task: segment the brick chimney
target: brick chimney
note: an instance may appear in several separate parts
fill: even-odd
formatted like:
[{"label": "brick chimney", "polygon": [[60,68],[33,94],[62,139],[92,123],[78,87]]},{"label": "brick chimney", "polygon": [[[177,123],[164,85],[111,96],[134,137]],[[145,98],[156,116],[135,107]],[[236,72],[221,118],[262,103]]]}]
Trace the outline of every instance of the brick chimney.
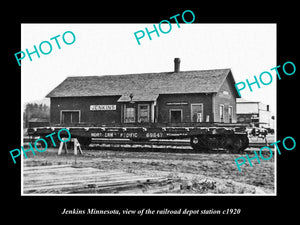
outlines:
[{"label": "brick chimney", "polygon": [[175,58],[174,61],[174,71],[175,73],[180,72],[180,58]]}]

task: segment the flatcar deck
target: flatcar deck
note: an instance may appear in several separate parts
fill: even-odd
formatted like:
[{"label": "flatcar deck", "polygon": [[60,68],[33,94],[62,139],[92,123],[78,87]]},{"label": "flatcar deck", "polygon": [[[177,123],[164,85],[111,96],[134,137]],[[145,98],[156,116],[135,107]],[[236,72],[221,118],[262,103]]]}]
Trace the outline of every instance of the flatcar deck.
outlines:
[{"label": "flatcar deck", "polygon": [[245,130],[245,126],[238,126],[241,124],[214,124],[206,123],[201,126],[195,126],[197,127],[189,126],[188,127],[182,126],[168,127],[155,125],[151,126],[127,126],[121,127],[117,126],[109,127],[104,126],[92,127],[50,127],[34,128],[28,129],[28,134],[31,136],[37,136],[44,137],[63,128],[68,130],[72,137],[77,138],[82,145],[86,146],[90,144],[93,138],[128,139],[135,141],[142,141],[156,139],[184,139],[189,138],[191,147],[196,150],[219,148],[224,148],[236,153],[243,151],[248,147],[249,141]]}]

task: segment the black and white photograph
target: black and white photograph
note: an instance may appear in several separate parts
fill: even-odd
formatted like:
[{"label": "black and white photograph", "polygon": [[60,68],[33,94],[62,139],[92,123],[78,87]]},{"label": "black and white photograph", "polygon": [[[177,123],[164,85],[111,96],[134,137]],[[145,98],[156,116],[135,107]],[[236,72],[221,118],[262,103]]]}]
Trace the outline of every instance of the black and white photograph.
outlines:
[{"label": "black and white photograph", "polygon": [[[274,146],[258,151],[263,147],[276,141],[276,80],[266,74],[259,76],[263,71],[269,71],[275,79],[276,73],[270,69],[276,67],[276,24],[201,24],[169,23],[159,25],[147,24],[22,24],[22,50],[28,50],[22,62],[23,149],[35,148],[31,151],[26,152],[27,159],[22,159],[22,194],[28,195],[168,195],[276,195],[276,152]],[[140,30],[140,34],[147,33],[152,40],[146,35],[137,42],[134,33]],[[167,34],[160,32],[172,30]]]}]

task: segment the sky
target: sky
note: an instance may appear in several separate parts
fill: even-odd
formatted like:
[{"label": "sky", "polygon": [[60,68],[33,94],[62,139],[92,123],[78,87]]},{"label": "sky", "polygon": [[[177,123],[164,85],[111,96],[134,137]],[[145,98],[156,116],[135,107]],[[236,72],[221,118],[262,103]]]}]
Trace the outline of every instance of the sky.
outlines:
[{"label": "sky", "polygon": [[[153,30],[153,24],[66,24],[21,24],[21,51],[34,52],[34,44],[38,49],[41,42],[48,41],[52,44],[52,51],[47,55],[40,54],[40,58],[35,54],[31,54],[32,60],[31,62],[27,54],[21,62],[21,93],[22,103],[43,99],[53,89],[69,76],[115,75],[137,73],[160,72],[174,71],[174,58],[181,58],[180,71],[230,68],[236,82],[254,81],[254,76],[258,77],[264,71],[269,71],[273,76],[273,82],[268,86],[261,85],[260,90],[256,85],[252,86],[254,92],[250,92],[249,88],[241,91],[242,98],[252,101],[259,101],[270,106],[270,110],[274,112],[276,108],[276,85],[277,79],[274,71],[269,70],[276,66],[276,24],[206,24],[196,23],[186,24],[182,22],[179,29],[175,22],[170,32],[166,34],[159,32],[159,38],[155,32],[151,34],[152,40],[148,38],[147,33],[138,46],[134,33],[142,29],[146,34],[145,28],[147,27],[149,31]],[[68,45],[63,42],[62,35],[67,31],[72,31],[76,38],[73,44]],[[58,39],[61,49],[57,47],[56,41],[49,39],[59,35]],[[65,34],[66,41],[71,42],[73,37],[69,34]],[[49,49],[47,44],[43,44],[42,48],[46,53]],[[168,27],[162,27],[163,30],[168,30]]]}]

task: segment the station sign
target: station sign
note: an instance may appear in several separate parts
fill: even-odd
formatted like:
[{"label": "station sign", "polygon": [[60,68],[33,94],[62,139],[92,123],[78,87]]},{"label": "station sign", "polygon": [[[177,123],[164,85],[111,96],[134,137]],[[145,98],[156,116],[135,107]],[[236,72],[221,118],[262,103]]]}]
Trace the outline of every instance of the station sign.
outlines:
[{"label": "station sign", "polygon": [[116,110],[116,105],[90,105],[90,110],[93,111],[103,111],[112,110]]}]

